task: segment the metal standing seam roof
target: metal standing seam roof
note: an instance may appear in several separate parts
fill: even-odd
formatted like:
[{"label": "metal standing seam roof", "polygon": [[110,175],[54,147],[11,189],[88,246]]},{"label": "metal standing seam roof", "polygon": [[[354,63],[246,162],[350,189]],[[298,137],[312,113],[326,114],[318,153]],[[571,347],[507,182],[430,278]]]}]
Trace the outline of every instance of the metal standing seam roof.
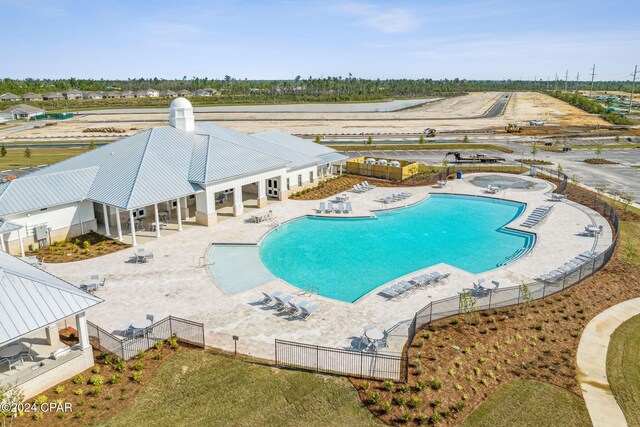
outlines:
[{"label": "metal standing seam roof", "polygon": [[251,150],[258,151],[267,155],[277,157],[286,160],[288,164],[287,168],[292,171],[303,167],[317,164],[318,160],[316,157],[308,155],[302,152],[293,150],[283,146],[275,144],[270,141],[257,138],[251,135],[244,134],[212,123],[200,124],[196,126],[196,132],[208,134],[234,143]]},{"label": "metal standing seam roof", "polygon": [[30,332],[37,330],[81,312],[101,302],[100,298],[89,294],[50,274],[28,264],[8,254],[0,252],[0,346],[16,339]]},{"label": "metal standing seam roof", "polygon": [[[199,134],[193,152],[189,180],[201,183],[208,183],[273,169],[286,167],[289,161],[265,154],[257,150],[211,135],[203,135]],[[239,154],[241,148],[241,156]]]},{"label": "metal standing seam roof", "polygon": [[91,185],[98,171],[99,167],[89,167],[42,175],[31,174],[19,179],[13,180],[0,185],[0,215],[7,215],[39,209],[79,201],[86,198]]},{"label": "metal standing seam roof", "polygon": [[337,152],[335,150],[317,143],[297,137],[281,131],[269,131],[267,132],[263,132],[252,134],[252,136],[268,141],[272,143],[289,149],[306,153],[307,155],[320,156]]}]

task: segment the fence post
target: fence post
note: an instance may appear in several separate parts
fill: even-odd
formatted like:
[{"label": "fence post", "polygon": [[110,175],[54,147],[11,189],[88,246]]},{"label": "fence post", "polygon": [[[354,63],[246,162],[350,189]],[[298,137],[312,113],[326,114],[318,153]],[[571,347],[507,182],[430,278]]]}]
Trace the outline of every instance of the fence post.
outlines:
[{"label": "fence post", "polygon": [[319,372],[319,347],[320,346],[316,345],[316,372]]},{"label": "fence post", "polygon": [[520,287],[518,287],[518,291],[517,304],[520,304],[521,291]]},{"label": "fence post", "polygon": [[172,316],[169,316],[169,323],[170,333],[170,337],[174,336],[173,335],[172,326]]},{"label": "fence post", "polygon": [[278,340],[276,339],[274,344],[275,348],[275,363],[277,367],[279,365],[278,358]]},{"label": "fence post", "polygon": [[543,282],[543,291],[542,298],[546,297],[545,296],[546,290],[546,282]]},{"label": "fence post", "polygon": [[433,304],[432,302],[428,305],[430,305],[430,312],[429,323],[433,322],[432,321],[432,314],[433,308]]},{"label": "fence post", "polygon": [[487,308],[491,309],[491,305],[493,292],[490,292],[489,295],[489,307]]}]

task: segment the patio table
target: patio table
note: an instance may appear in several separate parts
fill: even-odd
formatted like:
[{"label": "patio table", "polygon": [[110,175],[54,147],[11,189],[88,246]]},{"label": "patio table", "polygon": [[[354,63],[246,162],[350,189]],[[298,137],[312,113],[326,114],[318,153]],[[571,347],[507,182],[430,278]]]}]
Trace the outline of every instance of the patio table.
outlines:
[{"label": "patio table", "polygon": [[[154,222],[152,222],[151,221],[150,226],[151,231],[156,231],[157,227],[158,227],[158,223]],[[160,230],[162,230],[166,229],[166,223],[162,222],[159,223]]]},{"label": "patio table", "polygon": [[376,328],[372,328],[365,332],[365,335],[370,339],[375,341],[380,340],[384,338],[384,333]]},{"label": "patio table", "polygon": [[594,225],[589,225],[585,228],[589,233],[594,234],[598,233],[600,230],[598,226]]},{"label": "patio table", "polygon": [[169,211],[163,211],[159,212],[159,217],[161,221],[167,221],[171,219],[171,216]]},{"label": "patio table", "polygon": [[18,344],[12,344],[0,349],[0,358],[11,358],[16,356],[25,349],[21,343],[16,343]]}]

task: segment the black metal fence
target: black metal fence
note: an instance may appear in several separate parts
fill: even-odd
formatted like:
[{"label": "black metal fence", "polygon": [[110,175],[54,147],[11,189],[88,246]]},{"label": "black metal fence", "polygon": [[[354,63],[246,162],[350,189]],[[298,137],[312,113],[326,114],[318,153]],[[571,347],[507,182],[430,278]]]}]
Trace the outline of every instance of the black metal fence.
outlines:
[{"label": "black metal fence", "polygon": [[[463,313],[462,300],[459,295],[432,302],[416,312],[408,328],[407,343],[404,347],[402,354],[396,355],[381,353],[368,353],[279,340],[275,340],[276,361],[277,365],[361,378],[388,379],[396,381],[408,381],[408,353],[417,331],[434,321]],[[564,290],[582,281],[595,273],[611,259],[615,250],[619,229],[619,221],[615,209],[605,201],[595,198],[592,208],[611,221],[614,231],[614,237],[610,246],[591,260],[574,269],[552,279],[544,281],[540,280],[518,286],[503,288],[476,297],[473,310],[481,310],[505,307],[543,298]],[[539,167],[542,173],[560,181],[556,191],[563,194],[568,188],[568,177],[560,172]],[[454,168],[448,168],[430,177],[434,182],[445,179],[453,172]]]},{"label": "black metal fence", "polygon": [[180,318],[169,316],[142,329],[129,337],[121,338],[111,333],[88,321],[88,329],[90,341],[94,348],[112,353],[120,357],[124,360],[132,359],[140,350],[145,351],[153,347],[156,342],[165,340],[171,337],[175,337],[181,342],[195,346],[204,347],[205,343],[204,336],[204,324]]},{"label": "black metal fence", "polygon": [[379,352],[373,353],[327,347],[275,339],[275,361],[277,366],[289,367],[360,378],[387,379],[400,382],[407,380],[407,355],[389,354]]}]

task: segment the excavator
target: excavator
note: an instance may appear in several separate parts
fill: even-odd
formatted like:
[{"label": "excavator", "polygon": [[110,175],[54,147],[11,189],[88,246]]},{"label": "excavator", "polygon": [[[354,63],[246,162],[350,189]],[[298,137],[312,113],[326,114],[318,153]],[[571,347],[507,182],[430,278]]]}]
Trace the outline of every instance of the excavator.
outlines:
[{"label": "excavator", "polygon": [[424,131],[425,136],[428,137],[435,137],[436,134],[436,130],[433,128],[426,128]]},{"label": "excavator", "polygon": [[519,133],[523,130],[522,129],[517,123],[511,123],[507,126],[505,127],[505,131],[508,133]]}]

